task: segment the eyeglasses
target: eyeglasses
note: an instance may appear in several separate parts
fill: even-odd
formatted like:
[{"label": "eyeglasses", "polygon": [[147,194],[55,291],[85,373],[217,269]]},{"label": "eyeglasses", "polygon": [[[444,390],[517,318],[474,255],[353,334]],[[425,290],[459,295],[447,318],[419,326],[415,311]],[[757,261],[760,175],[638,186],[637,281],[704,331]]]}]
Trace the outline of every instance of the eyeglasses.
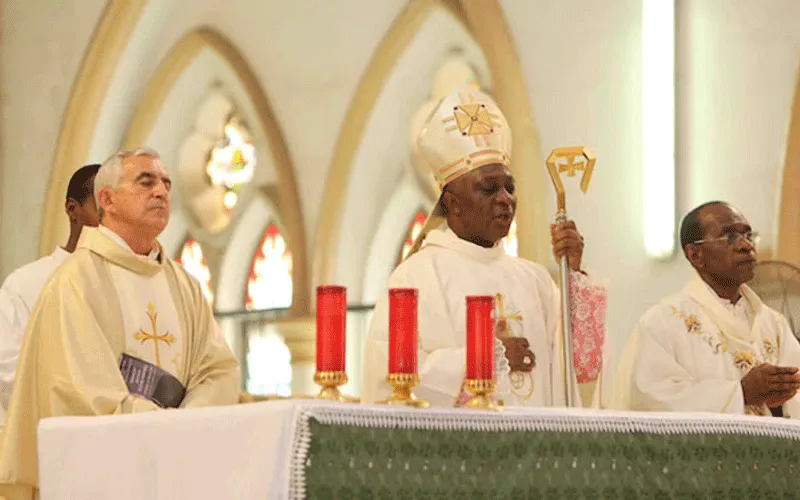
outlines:
[{"label": "eyeglasses", "polygon": [[760,238],[760,234],[758,232],[750,231],[745,233],[734,232],[728,233],[724,236],[718,238],[697,240],[691,243],[694,244],[725,242],[727,246],[732,246],[738,243],[739,239],[743,238],[750,243],[756,246]]}]

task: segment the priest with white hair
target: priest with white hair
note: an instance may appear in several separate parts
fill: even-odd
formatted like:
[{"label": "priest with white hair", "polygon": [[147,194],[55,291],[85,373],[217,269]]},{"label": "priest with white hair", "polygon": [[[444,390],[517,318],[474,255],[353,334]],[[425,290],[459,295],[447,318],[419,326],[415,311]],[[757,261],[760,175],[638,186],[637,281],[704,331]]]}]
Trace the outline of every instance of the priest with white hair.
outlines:
[{"label": "priest with white hair", "polygon": [[[436,406],[459,406],[467,400],[465,388],[466,295],[495,296],[497,378],[499,387],[495,396],[508,406],[565,406],[565,395],[560,324],[560,291],[543,265],[505,254],[503,243],[515,215],[517,195],[515,180],[511,170],[511,131],[500,109],[489,96],[472,86],[461,86],[442,99],[426,120],[416,142],[418,156],[426,160],[438,182],[442,194],[406,260],[395,269],[389,280],[388,288],[416,288],[418,292],[418,356],[420,383],[415,389],[416,396]],[[583,240],[572,220],[551,227],[551,240],[556,258],[566,255],[571,269],[569,284],[572,304],[575,377],[571,382],[575,395],[582,392],[585,403],[598,405],[597,381],[602,369],[607,289],[593,282],[582,268]],[[383,294],[376,305],[365,346],[362,402],[384,400],[392,391],[386,382],[388,349],[388,294]],[[588,391],[577,390],[578,385],[592,388]],[[520,168],[539,168],[543,166],[527,165]]]},{"label": "priest with white hair", "polygon": [[84,228],[77,251],[56,272],[43,289],[28,326],[19,358],[18,369],[0,452],[0,497],[17,500],[35,498],[38,485],[37,428],[39,421],[48,417],[106,415],[232,404],[238,402],[239,364],[224,340],[198,282],[166,255],[156,238],[166,227],[170,213],[170,178],[157,152],[147,149],[119,151],[104,162],[96,176],[94,189],[101,220],[99,228]]}]

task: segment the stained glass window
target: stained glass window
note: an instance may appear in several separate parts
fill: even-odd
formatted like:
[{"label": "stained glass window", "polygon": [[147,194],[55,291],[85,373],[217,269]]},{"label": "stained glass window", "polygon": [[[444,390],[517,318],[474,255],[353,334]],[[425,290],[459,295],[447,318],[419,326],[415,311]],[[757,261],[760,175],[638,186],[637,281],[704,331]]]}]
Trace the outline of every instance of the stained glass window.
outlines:
[{"label": "stained glass window", "polygon": [[426,223],[427,219],[427,212],[420,210],[415,216],[410,225],[405,242],[404,241],[399,260],[400,263],[406,258],[414,242]]},{"label": "stained glass window", "polygon": [[250,141],[246,129],[235,119],[231,119],[224,128],[225,137],[222,143],[211,151],[206,170],[212,184],[225,186],[226,190],[223,201],[225,210],[230,214],[238,200],[238,190],[252,179],[256,162],[255,148]]},{"label": "stained glass window", "polygon": [[280,335],[275,331],[273,326],[268,325],[259,332],[249,336],[248,352],[247,356],[248,376],[246,382],[246,390],[253,394],[276,394],[282,396],[290,396],[292,379],[291,353]]},{"label": "stained glass window", "polygon": [[292,276],[292,257],[284,238],[275,224],[269,224],[256,251],[252,263],[246,291],[246,308],[253,310],[289,307],[292,303],[292,293],[293,289]]},{"label": "stained glass window", "polygon": [[214,297],[210,271],[208,267],[200,243],[190,238],[185,241],[182,247],[179,255],[176,260],[187,272],[199,282],[203,293],[209,303],[213,305]]},{"label": "stained glass window", "polygon": [[510,227],[508,235],[504,238],[504,242],[505,250],[508,255],[514,256],[518,256],[518,250],[517,227],[517,222],[514,218]]},{"label": "stained glass window", "polygon": [[[266,229],[252,261],[246,292],[245,307],[252,310],[289,307],[292,303],[292,257],[285,240],[276,225],[271,223]],[[292,378],[291,354],[282,338],[271,326],[267,326],[262,332],[248,336],[248,343],[246,388],[250,392],[256,394],[269,394],[290,395]]]}]

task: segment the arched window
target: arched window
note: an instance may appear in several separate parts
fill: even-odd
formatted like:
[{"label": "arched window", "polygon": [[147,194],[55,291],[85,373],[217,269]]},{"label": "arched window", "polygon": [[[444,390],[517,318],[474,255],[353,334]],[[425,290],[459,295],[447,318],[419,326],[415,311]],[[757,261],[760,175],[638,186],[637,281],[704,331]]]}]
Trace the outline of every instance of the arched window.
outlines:
[{"label": "arched window", "polygon": [[208,267],[200,244],[189,237],[184,243],[176,260],[187,272],[199,282],[203,293],[209,303],[213,306],[214,297],[210,271]]},{"label": "arched window", "polygon": [[226,189],[223,201],[226,212],[230,215],[238,200],[238,190],[253,179],[256,158],[255,149],[249,139],[246,129],[235,119],[231,119],[224,128],[225,138],[221,145],[211,151],[206,170],[212,185],[223,185]]},{"label": "arched window", "polygon": [[406,258],[414,242],[426,223],[428,217],[426,212],[420,209],[417,213],[411,223],[407,233],[406,239],[403,244],[398,261],[401,262]]},{"label": "arched window", "polygon": [[[292,279],[292,257],[285,240],[276,225],[269,224],[253,257],[246,292],[245,307],[254,310],[289,307],[292,303],[293,284]],[[291,354],[283,339],[273,325],[267,325],[257,333],[248,335],[248,341],[246,390],[254,394],[276,394],[284,396],[291,395],[292,372]]]},{"label": "arched window", "polygon": [[292,375],[291,354],[283,339],[275,330],[274,325],[268,325],[259,332],[248,336],[248,341],[246,390],[253,394],[276,394],[282,396],[291,396]]},{"label": "arched window", "polygon": [[512,222],[509,231],[508,235],[504,239],[504,244],[505,250],[508,255],[514,256],[518,256],[517,224],[516,217]]},{"label": "arched window", "polygon": [[285,240],[276,225],[271,223],[266,229],[253,258],[247,285],[245,304],[246,308],[252,310],[289,307],[292,303],[293,284],[292,279],[292,257]]}]

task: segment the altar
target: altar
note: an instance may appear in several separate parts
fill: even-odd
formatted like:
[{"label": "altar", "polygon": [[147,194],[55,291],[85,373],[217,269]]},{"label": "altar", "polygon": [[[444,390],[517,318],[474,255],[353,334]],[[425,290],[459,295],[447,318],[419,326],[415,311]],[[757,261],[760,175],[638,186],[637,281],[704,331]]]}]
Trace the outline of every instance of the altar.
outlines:
[{"label": "altar", "polygon": [[103,417],[60,417],[41,421],[39,435],[41,500],[235,499],[412,498],[627,498],[785,498],[797,495],[800,463],[800,421],[705,414],[665,414],[573,409],[505,409],[495,412],[454,409],[415,409],[306,400],[283,400],[224,407]]}]

